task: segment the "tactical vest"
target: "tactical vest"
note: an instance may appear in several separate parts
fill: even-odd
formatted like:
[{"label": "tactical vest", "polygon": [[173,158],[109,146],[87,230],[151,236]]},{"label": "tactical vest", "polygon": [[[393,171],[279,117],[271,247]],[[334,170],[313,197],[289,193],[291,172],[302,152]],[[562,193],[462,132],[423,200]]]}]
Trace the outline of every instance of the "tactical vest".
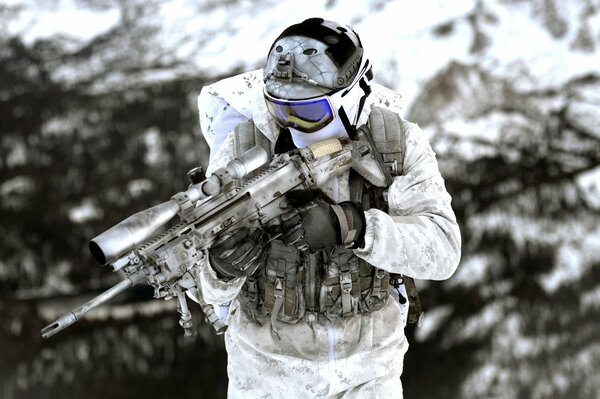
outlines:
[{"label": "tactical vest", "polygon": [[[390,274],[369,264],[354,254],[353,250],[339,245],[330,250],[322,250],[314,254],[300,251],[273,239],[266,265],[246,280],[238,299],[242,308],[254,316],[271,317],[272,327],[276,333],[277,322],[296,323],[303,319],[311,323],[322,316],[328,319],[352,317],[357,314],[369,313],[383,308],[388,299],[391,284],[397,288],[404,282],[409,298],[409,323],[416,323],[422,315],[413,279]],[[368,125],[375,144],[391,176],[401,175],[405,149],[403,120],[395,113],[384,108],[372,107]],[[384,198],[387,193],[387,188],[374,187],[356,174],[350,176],[350,200],[362,203],[365,210],[374,207],[387,211],[387,204]],[[234,135],[235,157],[256,145],[262,146],[272,155],[275,147],[254,125],[250,120],[237,126]]]}]

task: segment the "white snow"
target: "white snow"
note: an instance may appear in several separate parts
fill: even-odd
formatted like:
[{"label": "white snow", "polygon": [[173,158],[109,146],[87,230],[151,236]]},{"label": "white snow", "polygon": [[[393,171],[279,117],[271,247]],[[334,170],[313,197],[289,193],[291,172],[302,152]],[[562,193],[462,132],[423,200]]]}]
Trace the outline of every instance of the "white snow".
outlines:
[{"label": "white snow", "polygon": [[[262,65],[272,41],[285,27],[309,17],[318,16],[354,25],[374,66],[375,80],[401,92],[409,108],[422,89],[422,85],[453,61],[477,65],[487,72],[511,81],[520,90],[541,91],[559,88],[568,80],[600,71],[600,11],[586,21],[580,17],[585,1],[555,1],[567,25],[566,34],[557,39],[545,28],[539,12],[539,2],[488,0],[479,2],[498,21],[480,21],[480,30],[492,40],[480,53],[470,53],[474,32],[468,16],[478,4],[477,0],[378,1],[346,2],[341,1],[291,0],[239,1],[232,4],[215,0],[171,0],[151,3],[159,8],[150,21],[160,27],[156,42],[167,49],[167,55],[189,63],[182,69],[152,72],[140,78],[151,80],[170,78],[172,73],[203,74],[213,77],[225,75],[235,69],[253,69]],[[584,220],[557,221],[516,214],[511,215],[491,209],[488,213],[469,218],[467,228],[475,235],[480,231],[495,230],[511,235],[517,246],[533,242],[559,247],[555,267],[538,280],[548,295],[580,277],[600,261],[600,229]],[[44,2],[29,0],[4,0],[4,6],[23,6],[23,11],[0,30],[21,37],[29,46],[39,39],[60,35],[70,36],[73,49],[83,46],[97,35],[108,31],[119,23],[122,13],[118,5],[97,9],[83,8],[78,0],[55,0]],[[465,326],[453,326],[450,319],[453,309],[450,305],[427,310],[422,326],[416,330],[416,339],[422,342],[446,327],[449,339],[478,339],[490,330],[496,332],[493,345],[502,349],[494,354],[506,352],[523,359],[562,342],[547,340],[543,349],[536,340],[525,340],[519,337],[519,320],[506,318],[507,309],[516,307],[515,300],[508,298],[509,284],[499,281],[485,285],[480,294],[502,298],[471,316]],[[475,120],[457,119],[444,121],[444,129],[463,140],[451,149],[463,154],[465,160],[497,152],[495,146],[506,141],[506,126],[527,124],[528,119],[491,113]],[[539,105],[541,113],[561,107],[566,98],[572,100],[567,111],[570,121],[598,136],[600,91],[592,89],[573,99],[564,92]],[[469,378],[463,389],[466,397],[480,397],[493,384],[511,384],[506,368],[489,362],[497,359],[481,359],[482,365]],[[483,255],[465,257],[455,276],[445,283],[451,288],[476,286],[492,274],[495,260]],[[577,177],[577,187],[590,207],[600,210],[600,166]],[[26,195],[33,189],[31,181],[20,176],[0,183],[0,200],[7,201]],[[65,82],[73,82],[104,67],[104,59],[86,64],[86,70],[66,65],[52,77]],[[94,203],[88,198],[68,211],[70,220],[77,223],[102,216]],[[159,165],[161,141],[158,129],[149,129],[143,137],[148,150],[144,160],[150,165]],[[573,42],[584,23],[596,41],[596,48],[590,52],[574,49]],[[27,156],[27,147],[17,142],[4,162],[11,166],[22,164]],[[581,295],[582,308],[600,308],[600,289],[593,289]],[[147,179],[132,181],[127,188],[130,195],[137,196],[152,188]],[[131,307],[100,310],[95,317],[131,317]],[[55,118],[43,127],[44,134],[51,135],[63,130],[65,121]],[[166,305],[154,301],[136,312],[162,311]],[[125,79],[115,72],[102,83],[111,87]],[[60,287],[61,272],[49,280],[48,286]],[[442,25],[449,27],[447,34],[435,36],[434,29]],[[31,269],[33,262],[24,261],[24,269]],[[60,316],[56,314],[43,314],[48,320]],[[122,194],[109,192],[107,196],[119,198]],[[566,386],[566,381],[557,380],[556,386]],[[420,282],[420,288],[428,286],[426,282]]]},{"label": "white snow", "polygon": [[35,187],[34,181],[30,177],[26,176],[19,175],[4,181],[0,184],[0,199],[5,198],[9,196],[13,196],[26,195],[34,191]]},{"label": "white snow", "polygon": [[147,148],[147,150],[144,156],[144,161],[147,165],[151,166],[155,166],[159,164],[164,158],[164,154],[162,150],[162,142],[159,128],[150,128],[144,133],[143,138],[145,144]]},{"label": "white snow", "polygon": [[479,254],[468,255],[461,260],[461,264],[454,275],[445,284],[449,287],[453,287],[458,286],[467,288],[475,286],[480,284],[488,273],[490,265],[493,264],[493,259],[487,256]]},{"label": "white snow", "polygon": [[421,324],[418,329],[415,330],[415,339],[421,342],[429,338],[431,334],[439,330],[440,326],[447,321],[451,314],[453,310],[452,306],[440,306],[427,312],[424,316]]},{"label": "white snow", "polygon": [[16,19],[10,20],[8,25],[3,28],[10,34],[21,36],[25,43],[30,44],[41,38],[46,38],[56,35],[68,35],[81,40],[86,41],[101,33],[105,32],[118,23],[121,15],[119,8],[110,8],[103,11],[89,9],[78,7],[77,2],[73,0],[58,0],[41,2],[32,0],[12,0],[3,2],[8,6],[22,6],[23,10]]},{"label": "white snow", "polygon": [[[350,8],[346,2],[297,1],[287,0],[261,2],[261,8],[253,1],[240,1],[232,5],[208,1],[174,0],[159,3],[154,22],[160,24],[161,30],[157,40],[179,58],[188,61],[199,71],[215,76],[226,73],[234,68],[254,68],[261,65],[273,39],[287,26],[308,17],[319,16],[353,25],[360,35],[374,65],[376,80],[402,92],[411,103],[423,83],[452,60],[479,64],[496,74],[512,78],[519,77],[522,88],[541,88],[554,87],[570,78],[598,70],[600,63],[600,48],[591,53],[574,51],[571,45],[580,24],[581,2],[566,2],[560,10],[567,17],[569,29],[561,40],[551,40],[550,34],[536,15],[530,3],[507,3],[496,0],[484,1],[484,9],[496,15],[498,22],[482,21],[481,30],[492,38],[491,45],[481,54],[469,54],[473,32],[466,16],[475,8],[476,0],[401,2],[354,2]],[[70,35],[84,42],[118,23],[121,13],[118,7],[95,10],[83,8],[73,0],[56,0],[43,7],[30,0],[12,0],[9,4],[24,6],[24,11],[5,28],[12,33],[18,33],[30,44],[36,39],[59,34]],[[432,32],[435,27],[450,22],[454,28],[446,36],[436,37]],[[597,15],[586,22],[592,27],[592,35],[599,35]],[[524,70],[529,78],[523,79]]]},{"label": "white snow", "polygon": [[594,209],[600,210],[600,166],[599,166],[591,170],[578,176],[577,182],[582,191],[583,197],[587,204]]},{"label": "white snow", "polygon": [[102,218],[103,212],[98,208],[93,199],[89,198],[85,198],[81,203],[75,206],[70,209],[68,214],[69,218],[73,223],[78,224],[86,222],[90,220]]},{"label": "white snow", "polygon": [[600,261],[600,254],[597,249],[600,248],[600,226],[580,234],[573,235],[560,246],[554,268],[540,279],[540,283],[547,293],[552,294],[560,287],[574,281],[580,281],[585,273],[592,267]]},{"label": "white snow", "polygon": [[143,179],[136,179],[129,182],[127,186],[127,190],[132,197],[138,197],[143,194],[150,191],[154,187],[153,180],[145,178]]},{"label": "white snow", "polygon": [[590,291],[584,292],[581,296],[581,307],[583,312],[588,312],[591,310],[596,310],[600,309],[600,286]]}]

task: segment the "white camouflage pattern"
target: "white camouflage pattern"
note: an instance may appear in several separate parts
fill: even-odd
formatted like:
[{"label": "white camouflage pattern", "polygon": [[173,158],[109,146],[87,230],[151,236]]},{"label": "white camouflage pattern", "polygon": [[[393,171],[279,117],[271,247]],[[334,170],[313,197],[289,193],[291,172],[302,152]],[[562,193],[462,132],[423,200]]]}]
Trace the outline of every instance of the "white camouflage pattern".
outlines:
[{"label": "white camouflage pattern", "polygon": [[[382,310],[332,322],[323,318],[313,323],[302,321],[295,325],[278,323],[279,338],[272,331],[269,319],[260,319],[258,323],[240,309],[235,299],[245,280],[240,278],[227,282],[220,281],[210,266],[206,263],[201,266],[201,282],[205,301],[217,305],[232,302],[225,339],[228,354],[229,398],[371,398],[402,397],[401,375],[404,355],[409,346],[404,334],[407,308],[390,299]],[[374,208],[366,212],[367,225],[364,248],[355,250],[356,255],[382,269],[420,279],[447,280],[454,272],[459,262],[461,241],[450,198],[438,169],[435,155],[422,131],[414,124],[405,122],[406,153],[404,160],[404,175],[396,177],[389,189],[389,215]],[[199,97],[201,127],[212,153],[208,174],[233,159],[232,121],[252,119],[260,130],[272,141],[276,139],[279,129],[269,116],[262,98],[262,70],[257,70],[218,82],[203,89]],[[360,120],[366,121],[371,104],[386,107],[401,114],[400,95],[376,84]],[[329,181],[323,192],[340,202],[349,198],[348,174]]]}]

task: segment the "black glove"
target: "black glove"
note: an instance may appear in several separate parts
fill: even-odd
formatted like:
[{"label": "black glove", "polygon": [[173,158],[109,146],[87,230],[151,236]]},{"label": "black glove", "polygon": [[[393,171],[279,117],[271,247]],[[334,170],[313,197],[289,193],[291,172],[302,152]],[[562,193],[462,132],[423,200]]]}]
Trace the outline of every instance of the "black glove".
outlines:
[{"label": "black glove", "polygon": [[335,245],[345,245],[352,248],[357,248],[364,245],[364,237],[366,224],[363,209],[359,203],[347,201],[339,204],[331,205],[326,202],[313,190],[303,190],[288,193],[286,197],[294,209],[268,221],[265,227],[270,236],[281,235],[281,240],[288,245],[292,245],[298,249],[313,253],[321,249],[333,247]]},{"label": "black glove", "polygon": [[250,230],[244,227],[237,230],[233,234],[222,241],[212,246],[209,250],[209,255],[210,263],[219,278],[229,279],[237,277],[250,276],[262,265],[266,264],[266,259],[268,255],[268,246],[269,238],[267,234],[259,229],[254,229]]}]

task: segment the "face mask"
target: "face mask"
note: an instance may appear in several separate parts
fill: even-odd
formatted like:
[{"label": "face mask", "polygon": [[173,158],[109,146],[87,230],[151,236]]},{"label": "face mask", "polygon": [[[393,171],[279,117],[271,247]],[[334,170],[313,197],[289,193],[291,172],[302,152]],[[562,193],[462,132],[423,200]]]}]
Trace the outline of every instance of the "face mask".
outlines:
[{"label": "face mask", "polygon": [[314,143],[333,138],[337,138],[348,137],[345,127],[339,118],[335,118],[333,121],[323,128],[317,131],[310,133],[303,132],[291,127],[289,128],[293,142],[299,148],[305,147]]}]

